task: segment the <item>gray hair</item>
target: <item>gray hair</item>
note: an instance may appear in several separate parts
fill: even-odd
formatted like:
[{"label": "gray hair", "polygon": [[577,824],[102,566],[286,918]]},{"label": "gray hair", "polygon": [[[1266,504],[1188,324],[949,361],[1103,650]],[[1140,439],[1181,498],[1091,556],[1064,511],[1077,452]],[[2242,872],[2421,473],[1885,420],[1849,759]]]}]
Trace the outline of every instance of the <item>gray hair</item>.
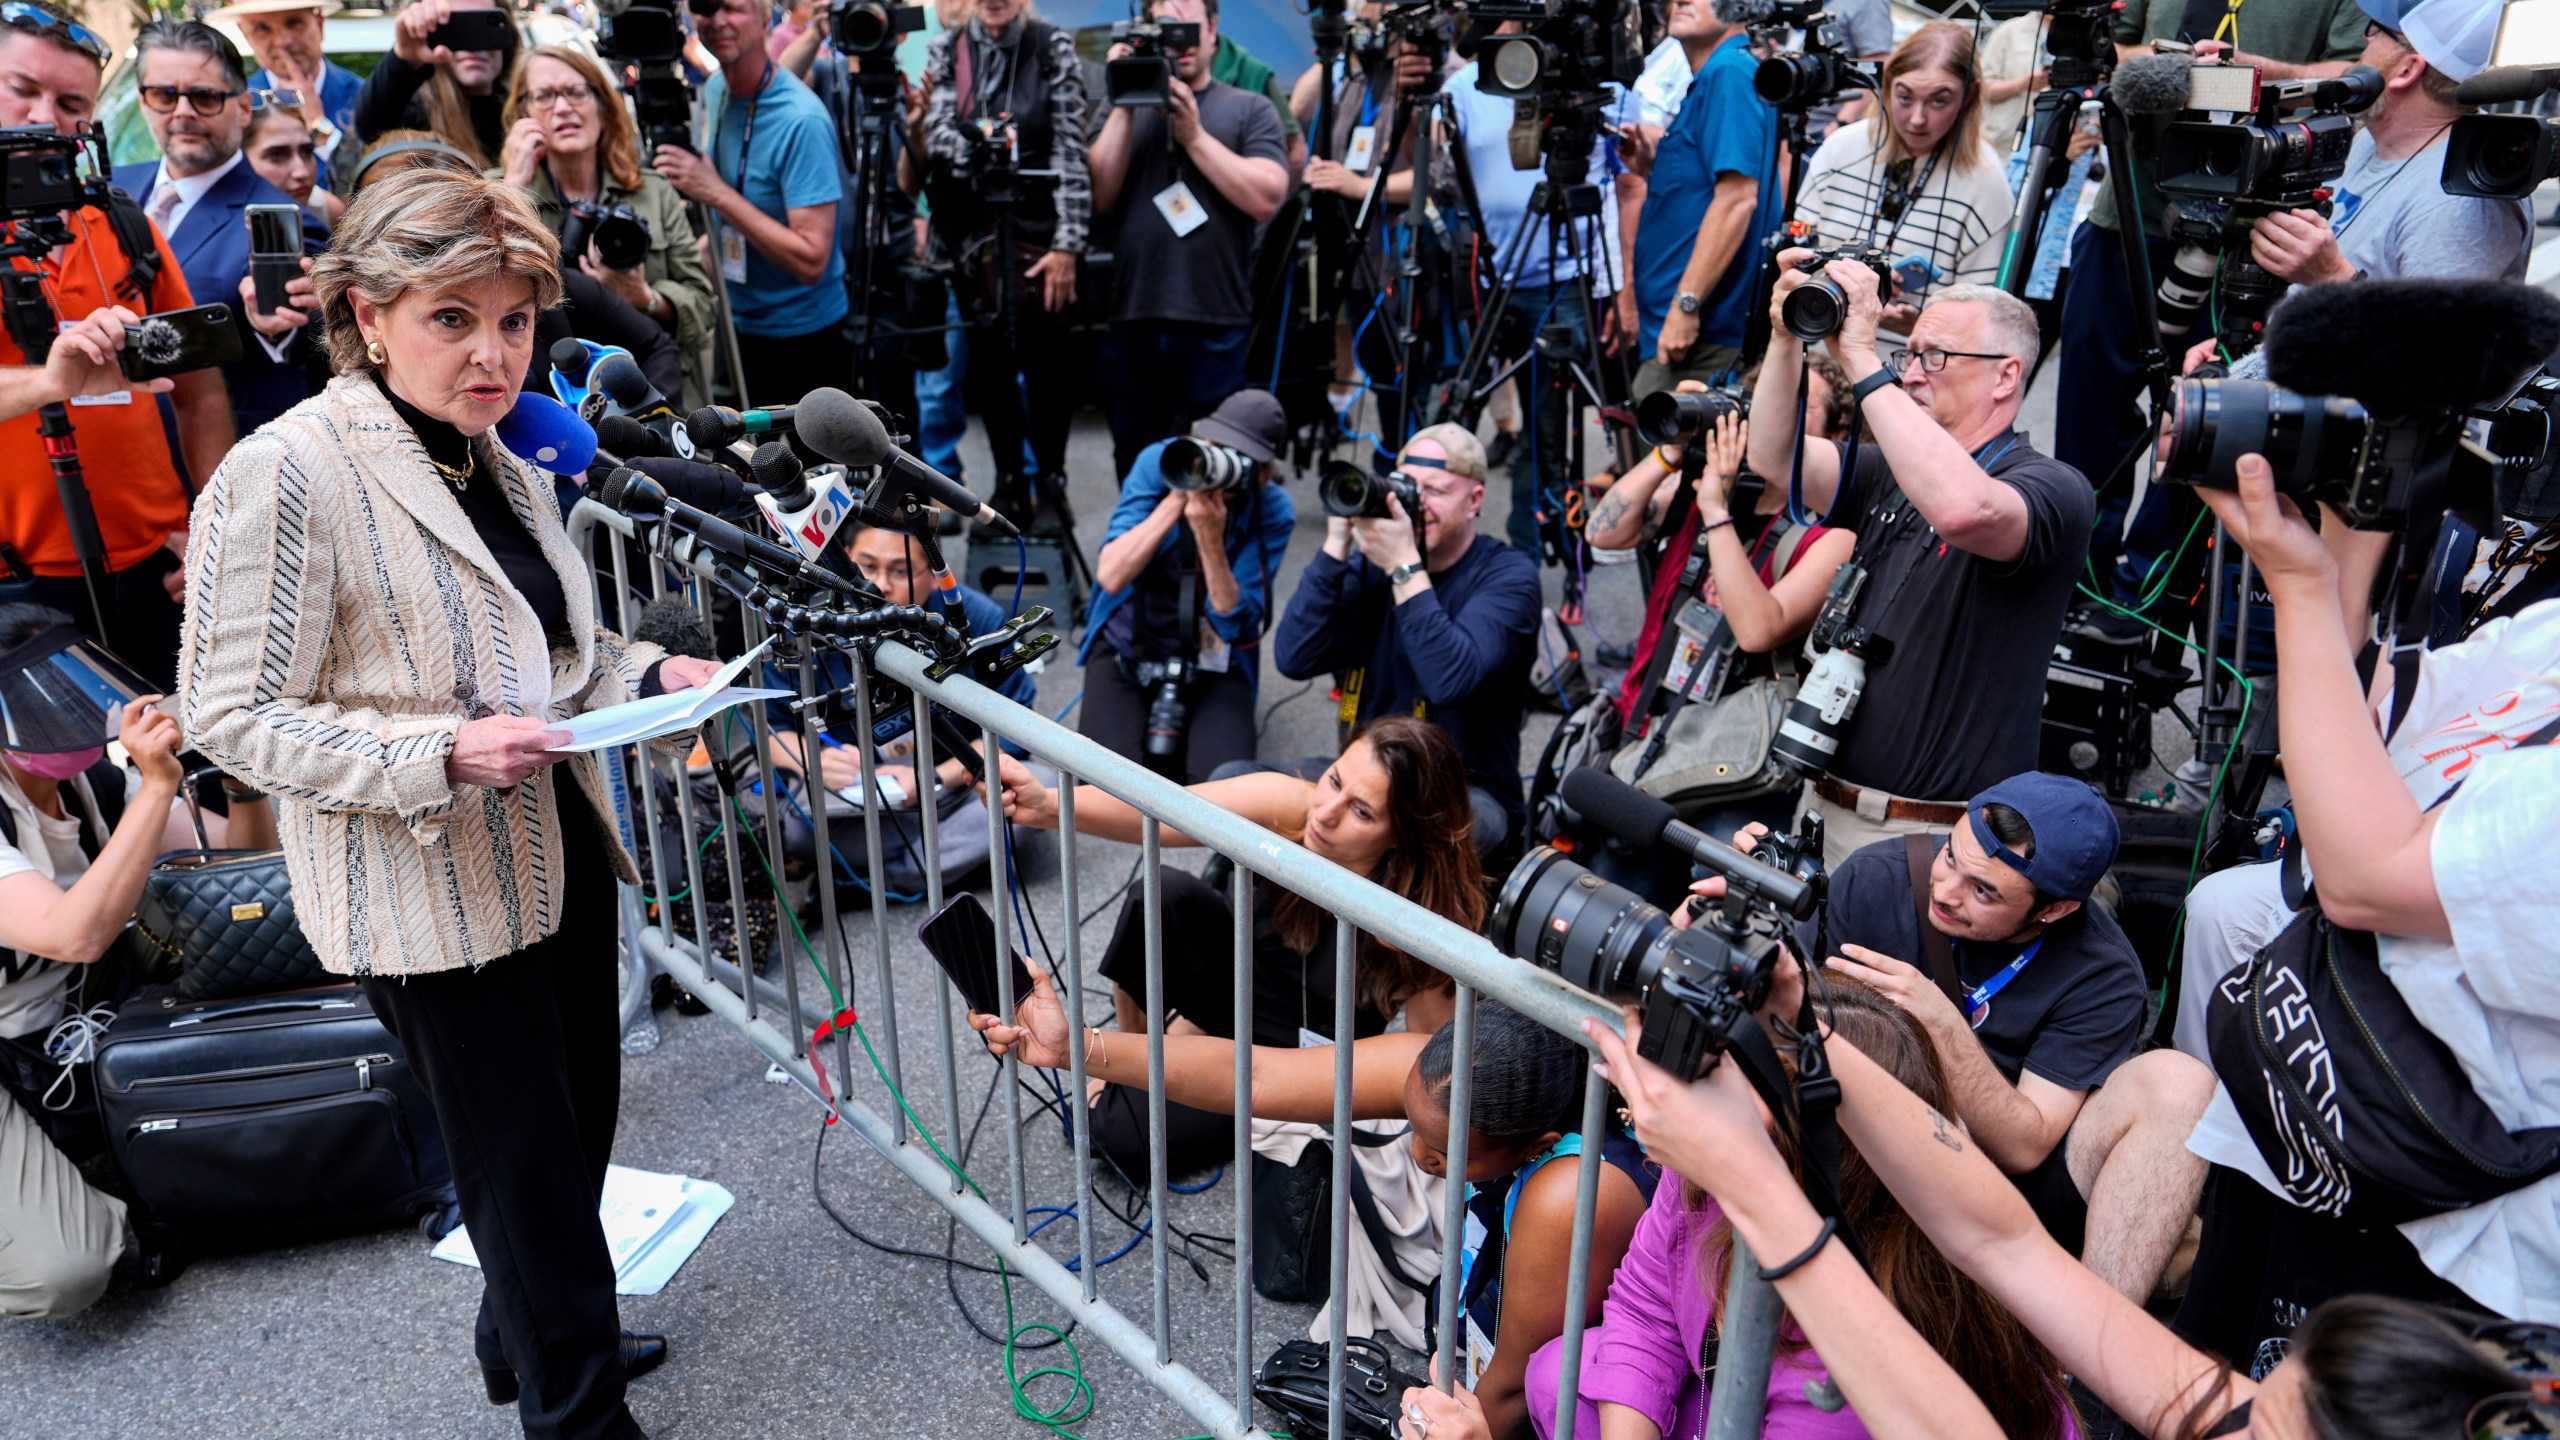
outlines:
[{"label": "gray hair", "polygon": [[541,221],[524,192],[501,181],[435,167],[419,167],[365,184],[334,230],[332,248],[314,262],[310,279],[325,323],[333,369],[345,375],[366,369],[365,341],[356,322],[352,298],[359,293],[374,305],[387,306],[406,293],[428,293],[475,277],[510,276],[530,281],[537,312],[559,302],[558,242]]},{"label": "gray hair", "polygon": [[1976,306],[1983,319],[1985,338],[1995,352],[2020,360],[2022,376],[2033,371],[2041,351],[2040,331],[2033,311],[2024,300],[1991,285],[1961,284],[1938,290],[1929,300],[1927,309],[1958,302]]},{"label": "gray hair", "polygon": [[134,41],[136,66],[153,50],[166,50],[202,56],[216,61],[233,85],[243,90],[247,89],[247,70],[237,47],[219,31],[201,21],[157,19],[142,25]]}]

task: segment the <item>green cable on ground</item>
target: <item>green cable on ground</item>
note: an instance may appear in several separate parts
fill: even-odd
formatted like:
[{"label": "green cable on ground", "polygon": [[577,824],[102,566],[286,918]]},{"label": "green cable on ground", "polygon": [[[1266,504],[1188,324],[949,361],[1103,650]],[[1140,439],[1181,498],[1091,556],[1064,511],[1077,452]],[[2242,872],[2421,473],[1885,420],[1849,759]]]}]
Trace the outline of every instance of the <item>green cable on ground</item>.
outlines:
[{"label": "green cable on ground", "polygon": [[[1064,1329],[1044,1322],[1021,1322],[1017,1315],[1009,1267],[1000,1253],[995,1262],[1006,1313],[1005,1373],[1015,1416],[1045,1427],[1064,1440],[1083,1440],[1067,1427],[1089,1418],[1098,1403],[1094,1388],[1082,1369],[1080,1353]],[[783,886],[737,798],[731,794],[728,805],[776,896],[776,908],[784,917],[840,1015],[851,1011],[793,909],[783,898]],[[990,1203],[982,1187],[946,1151],[889,1076],[858,1017],[849,1024],[875,1073],[934,1155],[981,1203]],[[1065,1364],[1043,1366],[1023,1375],[1016,1370],[1025,1339],[1047,1335],[1066,1350]],[[1056,1406],[1042,1410],[1027,1392],[1031,1383],[1052,1376],[1068,1382],[1068,1393]]]},{"label": "green cable on ground", "polygon": [[[648,895],[645,891],[641,893],[641,898],[645,903],[671,905],[686,899],[693,887],[689,881],[686,886],[674,894],[663,899]],[[719,837],[725,826],[714,826],[694,852],[697,862],[702,858],[711,843]]]}]

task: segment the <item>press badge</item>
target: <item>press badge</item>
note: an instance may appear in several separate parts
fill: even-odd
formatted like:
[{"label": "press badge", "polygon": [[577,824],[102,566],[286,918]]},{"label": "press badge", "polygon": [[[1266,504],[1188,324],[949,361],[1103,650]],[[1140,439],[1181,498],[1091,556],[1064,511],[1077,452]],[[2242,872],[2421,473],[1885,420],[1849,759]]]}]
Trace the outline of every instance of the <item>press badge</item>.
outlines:
[{"label": "press badge", "polygon": [[747,280],[747,262],[746,243],[741,232],[733,227],[722,226],[720,232],[721,272],[724,280],[733,284],[744,284]]},{"label": "press badge", "polygon": [[1363,124],[1354,128],[1350,136],[1342,163],[1346,169],[1365,174],[1371,165],[1375,140],[1375,126]]},{"label": "press badge", "polygon": [[1205,224],[1207,219],[1205,210],[1184,181],[1179,180],[1153,196],[1153,202],[1177,237],[1185,237]]},{"label": "press badge", "polygon": [[1722,613],[1694,596],[1686,601],[1676,617],[1678,643],[1662,681],[1664,688],[1692,699],[1708,688],[1717,667],[1713,662],[1723,652],[1722,633],[1726,623]]},{"label": "press badge", "polygon": [[1231,652],[1229,645],[1216,631],[1204,615],[1199,624],[1196,665],[1202,672],[1223,674],[1230,670]]},{"label": "press badge", "polygon": [[[1460,1383],[1470,1390],[1476,1388],[1493,1358],[1495,1347],[1471,1313],[1463,1313],[1460,1318],[1464,1344],[1462,1350]],[[1462,1231],[1462,1247],[1469,1255],[1468,1266],[1483,1262],[1487,1231],[1483,1221],[1470,1208],[1467,1212]]]}]

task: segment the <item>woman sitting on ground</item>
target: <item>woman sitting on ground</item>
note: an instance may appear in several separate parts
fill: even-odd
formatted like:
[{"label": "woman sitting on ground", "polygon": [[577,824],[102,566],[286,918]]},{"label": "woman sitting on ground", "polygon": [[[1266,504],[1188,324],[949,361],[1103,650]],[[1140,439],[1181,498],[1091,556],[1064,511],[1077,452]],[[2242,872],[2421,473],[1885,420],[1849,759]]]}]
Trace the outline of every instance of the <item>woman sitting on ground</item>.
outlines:
[{"label": "woman sitting on ground", "polygon": [[[1487,1237],[1465,1255],[1461,1356],[1490,1350],[1490,1358],[1464,1375],[1503,1440],[1527,1440],[1531,1417],[1530,1358],[1562,1333],[1576,1195],[1587,1146],[1579,1130],[1587,1072],[1584,1047],[1489,999],[1476,1005],[1471,1056],[1472,1097],[1464,1179],[1470,1186],[1471,1235]],[[1405,1120],[1412,1126],[1414,1162],[1428,1174],[1445,1178],[1449,1088],[1455,1063],[1453,1031],[1445,1024],[1426,1035],[1418,1030],[1360,1038],[1353,1043],[1353,1118]],[[1654,1187],[1653,1174],[1634,1143],[1613,1125],[1597,1146],[1603,1162],[1591,1244],[1587,1322],[1596,1321]],[[1334,1046],[1254,1046],[1250,1112],[1258,1119],[1329,1124],[1333,1116]],[[1169,1033],[1164,1042],[1167,1099],[1227,1115],[1235,1107],[1232,1040]],[[1027,1063],[1058,1069],[1068,1064],[1068,1022],[1050,978],[1035,974],[1033,993],[1018,1005],[1016,1026],[982,1014],[969,1017],[998,1054],[1016,1050]],[[1086,1038],[1087,1074],[1142,1088],[1149,1061],[1142,1038],[1093,1031]]]},{"label": "woman sitting on ground", "polygon": [[[1463,764],[1445,731],[1430,722],[1392,715],[1368,722],[1317,780],[1262,772],[1190,786],[1190,792],[1301,844],[1309,851],[1472,931],[1480,926],[1487,901],[1472,836],[1473,815]],[[1295,1048],[1303,1031],[1330,1040],[1335,1010],[1335,920],[1317,904],[1273,884],[1254,886],[1254,1044]],[[1228,895],[1185,871],[1160,870],[1165,1012],[1169,1031],[1233,1038],[1233,905]],[[1428,1033],[1449,1017],[1452,991],[1447,978],[1372,936],[1362,935],[1357,947],[1355,1037],[1379,1034],[1400,1010],[1414,1033]],[[1112,981],[1119,1028],[1135,1037],[1147,1029],[1143,897],[1131,895],[1099,968]],[[1094,1144],[1129,1174],[1142,1174],[1147,1160],[1144,1090],[1106,1086],[1094,1103]],[[1174,1169],[1203,1168],[1223,1155],[1231,1126],[1204,1108],[1169,1108],[1167,1141]],[[1000,770],[1006,818],[1038,829],[1058,826],[1057,795],[1009,756]],[[1089,784],[1074,795],[1078,833],[1131,842],[1140,840],[1140,811]],[[1166,826],[1160,840],[1167,847],[1197,843]]]}]

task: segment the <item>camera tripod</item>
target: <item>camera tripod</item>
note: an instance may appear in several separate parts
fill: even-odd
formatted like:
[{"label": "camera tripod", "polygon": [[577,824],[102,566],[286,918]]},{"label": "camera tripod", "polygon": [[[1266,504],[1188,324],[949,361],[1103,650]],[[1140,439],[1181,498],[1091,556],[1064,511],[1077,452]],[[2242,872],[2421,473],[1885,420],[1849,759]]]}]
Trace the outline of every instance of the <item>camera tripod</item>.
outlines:
[{"label": "camera tripod", "polygon": [[[17,268],[14,262],[21,258],[38,263],[57,248],[71,243],[70,225],[58,215],[17,218],[0,244],[0,317],[27,364],[40,367],[46,364],[60,321],[45,288],[41,271]],[[43,441],[65,522],[81,572],[96,639],[107,643],[108,611],[102,600],[108,589],[107,555],[80,460],[66,402],[54,401],[39,407],[38,435]]]},{"label": "camera tripod", "polygon": [[[1566,454],[1564,495],[1548,496],[1541,473],[1537,521],[1546,560],[1566,567],[1565,609],[1578,609],[1582,581],[1589,567],[1577,500],[1587,468],[1585,408],[1608,412],[1608,399],[1598,376],[1601,311],[1593,291],[1593,268],[1604,261],[1603,193],[1587,179],[1596,150],[1599,96],[1576,96],[1540,110],[1544,176],[1534,190],[1523,222],[1494,261],[1495,283],[1456,376],[1439,388],[1438,416],[1472,427],[1496,390],[1535,361],[1547,367],[1542,383],[1563,395]],[[1570,322],[1544,318],[1524,348],[1493,371],[1507,313],[1529,258],[1543,244],[1550,286],[1570,287],[1562,302],[1582,321],[1579,341]],[[1523,394],[1524,428],[1530,437],[1525,463],[1540,471],[1536,394]],[[1614,461],[1622,472],[1632,461],[1623,424],[1608,432]],[[1463,146],[1452,144],[1452,157],[1464,179],[1466,162]],[[1565,261],[1580,261],[1570,279],[1557,279]]]}]

